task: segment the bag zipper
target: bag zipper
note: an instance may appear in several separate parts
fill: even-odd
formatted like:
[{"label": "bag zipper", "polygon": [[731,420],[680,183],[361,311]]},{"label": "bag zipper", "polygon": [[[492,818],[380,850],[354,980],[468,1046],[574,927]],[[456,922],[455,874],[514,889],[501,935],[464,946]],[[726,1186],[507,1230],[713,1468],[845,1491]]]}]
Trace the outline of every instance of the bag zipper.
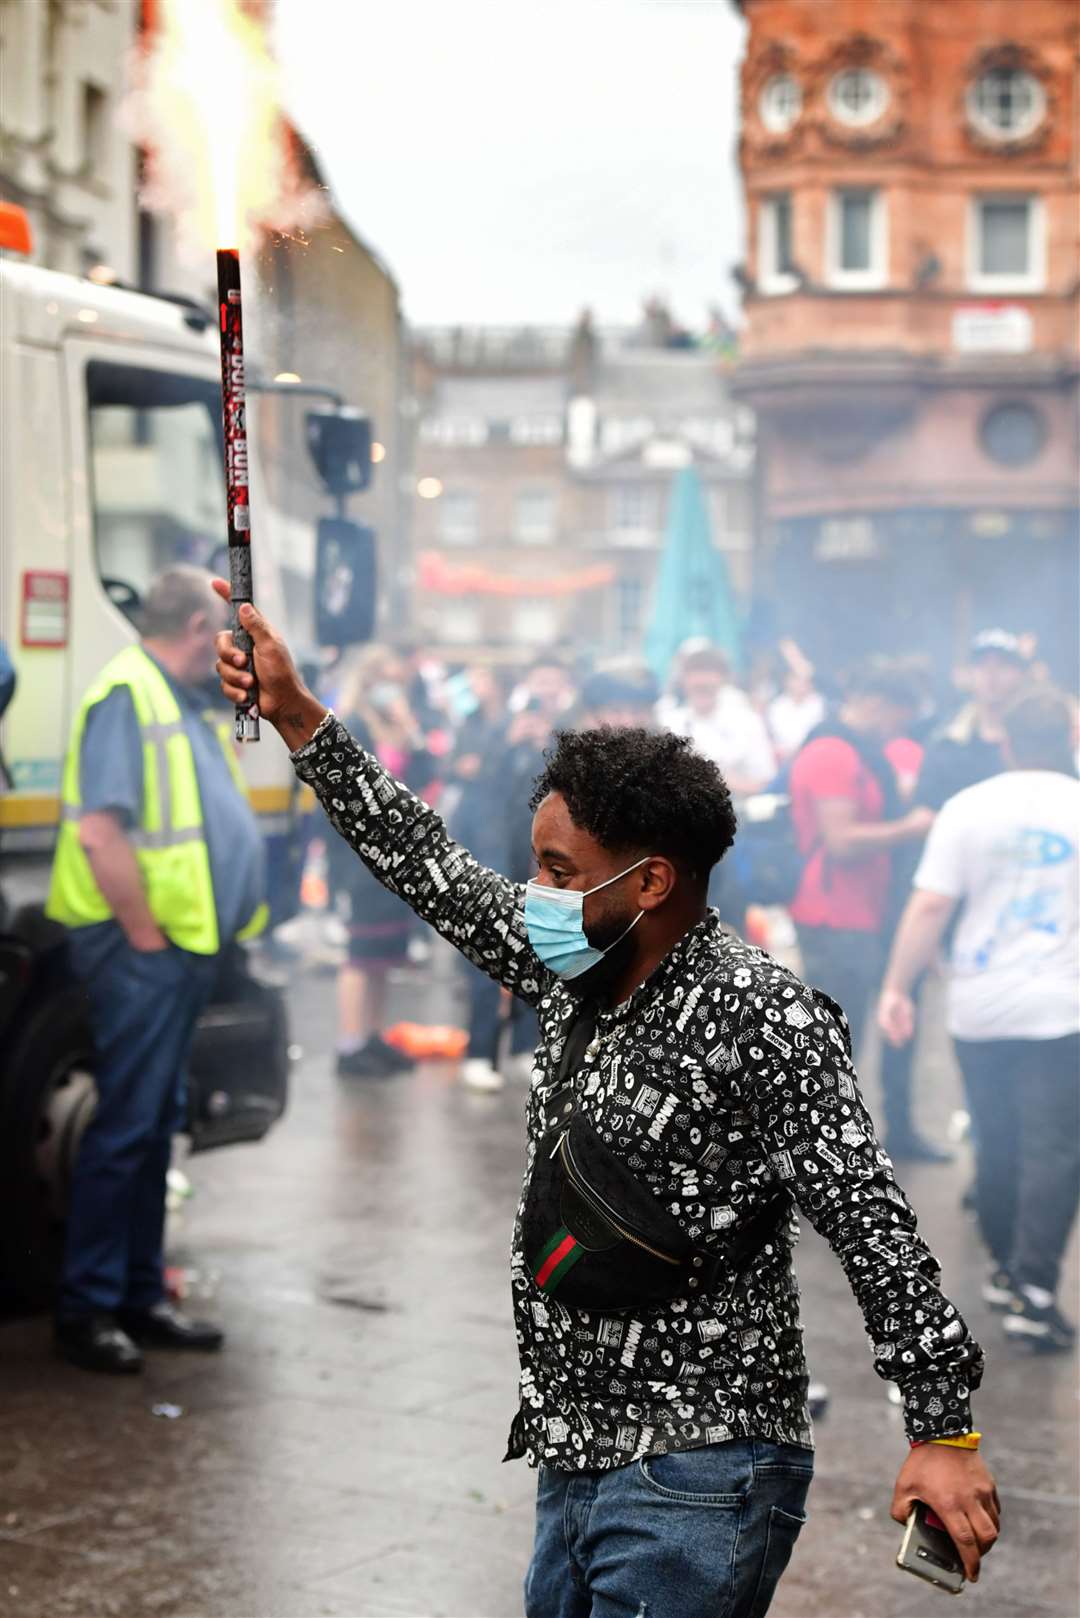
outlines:
[{"label": "bag zipper", "polygon": [[584,1182],[574,1162],[568,1138],[568,1131],[564,1131],[559,1139],[555,1150],[559,1152],[564,1168],[574,1187],[612,1226],[624,1239],[666,1263],[681,1268],[682,1261],[652,1246],[620,1224],[614,1210]]}]

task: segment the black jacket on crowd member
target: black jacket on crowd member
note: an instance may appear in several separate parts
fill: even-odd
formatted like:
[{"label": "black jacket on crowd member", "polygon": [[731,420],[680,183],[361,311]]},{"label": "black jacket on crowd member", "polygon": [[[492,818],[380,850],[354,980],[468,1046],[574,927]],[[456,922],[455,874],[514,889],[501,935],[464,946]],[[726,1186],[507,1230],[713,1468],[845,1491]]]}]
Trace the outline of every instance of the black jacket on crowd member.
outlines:
[{"label": "black jacket on crowd member", "polygon": [[1000,744],[982,737],[975,708],[968,706],[947,726],[933,735],[927,745],[913,799],[915,805],[937,810],[951,797],[965,789],[1002,772],[1006,767]]}]

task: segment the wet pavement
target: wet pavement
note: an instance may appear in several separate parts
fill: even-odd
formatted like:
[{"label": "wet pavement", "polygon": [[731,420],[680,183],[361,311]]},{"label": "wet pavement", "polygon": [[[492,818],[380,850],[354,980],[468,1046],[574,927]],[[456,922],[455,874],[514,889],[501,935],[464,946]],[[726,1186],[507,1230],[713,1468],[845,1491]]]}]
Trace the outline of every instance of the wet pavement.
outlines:
[{"label": "wet pavement", "polygon": [[[332,1071],[333,979],[297,972],[292,989],[294,1036],[303,1046],[288,1116],[262,1145],[213,1152],[188,1165],[197,1192],[173,1226],[172,1258],[195,1269],[194,1291],[229,1330],[222,1356],[153,1355],[144,1378],[97,1378],[54,1361],[43,1319],[0,1326],[0,1614],[30,1618],[517,1618],[530,1541],[533,1477],[522,1462],[500,1464],[515,1403],[516,1363],[508,1296],[507,1249],[522,1160],[523,1085],[490,1097],[463,1091],[452,1065],[434,1064],[387,1083],[338,1081]],[[1077,1396],[1074,1358],[1035,1358],[1001,1341],[996,1320],[977,1300],[983,1260],[970,1220],[958,1207],[968,1171],[965,1153],[950,1167],[918,1167],[901,1176],[945,1269],[947,1288],[991,1353],[987,1381],[975,1409],[1004,1499],[1005,1534],[978,1587],[963,1592],[967,1618],[1070,1618],[1077,1610]],[[905,1449],[899,1413],[874,1374],[860,1319],[837,1262],[809,1230],[798,1252],[812,1374],[830,1384],[832,1405],[818,1427],[818,1468],[807,1525],[772,1611],[773,1618],[926,1618],[943,1612],[948,1599],[892,1566],[900,1533],[887,1515],[894,1474]],[[925,1123],[942,1131],[957,1102],[955,1079],[938,1036],[921,1067]],[[446,1018],[448,983],[439,969],[408,974],[397,988],[402,1014],[436,1022]],[[1078,1299],[1074,1260],[1063,1305],[1075,1317]]]}]

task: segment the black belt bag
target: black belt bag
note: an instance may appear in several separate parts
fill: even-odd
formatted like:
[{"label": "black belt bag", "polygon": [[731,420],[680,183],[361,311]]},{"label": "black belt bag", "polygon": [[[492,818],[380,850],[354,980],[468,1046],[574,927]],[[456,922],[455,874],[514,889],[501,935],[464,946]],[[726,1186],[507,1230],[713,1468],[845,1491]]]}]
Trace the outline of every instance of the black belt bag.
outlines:
[{"label": "black belt bag", "polygon": [[[669,1212],[606,1145],[574,1105],[575,1089],[566,1087],[548,1105],[562,1120],[539,1141],[523,1211],[523,1245],[530,1273],[539,1289],[570,1307],[614,1314],[662,1304],[676,1298],[731,1290],[739,1273],[777,1230],[790,1202],[785,1192],[775,1196],[719,1249],[697,1247]],[[568,1053],[582,1047],[573,1030],[567,1041]]]}]

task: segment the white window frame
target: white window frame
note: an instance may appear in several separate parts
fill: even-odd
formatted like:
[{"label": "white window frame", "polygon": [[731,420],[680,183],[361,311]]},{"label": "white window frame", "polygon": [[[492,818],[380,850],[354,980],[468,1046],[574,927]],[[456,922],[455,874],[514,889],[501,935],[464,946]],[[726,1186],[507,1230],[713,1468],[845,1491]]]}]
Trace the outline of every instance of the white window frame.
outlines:
[{"label": "white window frame", "polygon": [[[439,540],[443,546],[474,545],[480,540],[480,503],[476,490],[467,488],[452,488],[444,491],[439,504],[438,521]],[[455,502],[471,502],[472,524],[455,523],[453,519]]]},{"label": "white window frame", "polygon": [[788,191],[762,195],[758,202],[758,225],[757,242],[758,264],[758,289],[769,296],[782,295],[794,291],[798,285],[798,279],[793,273],[781,271],[778,266],[778,243],[777,215],[779,202],[786,200],[791,218],[792,240],[794,221],[794,204],[792,192]]},{"label": "white window frame", "polygon": [[[880,187],[848,185],[835,188],[829,195],[827,205],[826,252],[827,284],[832,288],[844,290],[878,290],[887,286],[889,271],[889,237],[886,195]],[[846,270],[840,266],[840,249],[842,241],[841,214],[841,198],[856,193],[869,195],[871,200],[870,239],[870,267],[865,270]]]},{"label": "white window frame", "polygon": [[[970,290],[987,293],[1038,292],[1046,289],[1046,225],[1045,210],[1042,197],[1029,191],[980,192],[969,199],[967,240],[968,284]],[[1028,252],[1029,268],[1026,273],[1009,272],[1000,274],[987,273],[980,270],[981,214],[983,203],[1026,202],[1028,206]]]},{"label": "white window frame", "polygon": [[[615,545],[644,546],[656,542],[659,530],[659,501],[654,484],[627,481],[613,484],[609,492],[609,532]],[[633,523],[622,520],[631,513],[627,508],[637,503],[641,520]]]},{"label": "white window frame", "polygon": [[[801,117],[803,108],[803,94],[801,84],[792,74],[785,72],[771,74],[761,89],[758,102],[758,112],[763,126],[772,134],[785,135],[793,129]],[[769,103],[770,93],[778,88],[781,83],[794,89],[793,108],[789,117],[776,117],[775,110],[771,112]]]},{"label": "white window frame", "polygon": [[[556,489],[549,484],[521,487],[515,491],[513,499],[512,530],[514,543],[521,545],[543,545],[552,543],[558,535],[558,501]],[[543,499],[547,504],[549,519],[544,525],[524,520],[526,502]]]},{"label": "white window frame", "polygon": [[[967,115],[972,127],[984,138],[1002,146],[1025,139],[1039,128],[1045,120],[1047,111],[1047,100],[1044,86],[1035,75],[1022,68],[1000,66],[989,68],[970,83],[965,97]],[[1027,80],[1033,90],[1031,115],[1025,123],[1013,129],[1003,129],[984,115],[979,106],[979,89],[986,79],[1001,71],[1015,73]]]},{"label": "white window frame", "polygon": [[[836,122],[847,128],[868,128],[878,121],[888,109],[892,97],[888,82],[878,70],[865,64],[852,64],[838,70],[829,81],[826,97],[830,113]],[[845,77],[861,73],[873,80],[878,92],[877,98],[868,111],[856,115],[839,99],[838,86]]]}]

